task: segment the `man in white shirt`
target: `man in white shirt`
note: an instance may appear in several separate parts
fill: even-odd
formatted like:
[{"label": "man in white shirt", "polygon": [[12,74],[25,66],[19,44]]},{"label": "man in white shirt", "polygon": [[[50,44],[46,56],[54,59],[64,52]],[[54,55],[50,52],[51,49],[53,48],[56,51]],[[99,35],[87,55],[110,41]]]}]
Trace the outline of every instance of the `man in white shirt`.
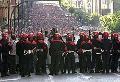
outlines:
[{"label": "man in white shirt", "polygon": [[16,55],[17,57],[16,52],[16,39],[15,35],[12,35],[11,38],[12,39],[11,42],[12,49],[9,54],[10,54],[9,59],[10,60],[9,63],[10,61],[9,70],[10,74],[16,74],[16,63],[17,65],[16,59]]}]

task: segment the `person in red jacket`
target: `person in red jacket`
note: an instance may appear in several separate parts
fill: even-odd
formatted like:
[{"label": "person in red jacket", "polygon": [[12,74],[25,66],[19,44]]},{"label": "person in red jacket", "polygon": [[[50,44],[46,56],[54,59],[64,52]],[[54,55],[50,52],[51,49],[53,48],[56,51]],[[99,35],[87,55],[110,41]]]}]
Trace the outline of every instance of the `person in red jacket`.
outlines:
[{"label": "person in red jacket", "polygon": [[0,41],[2,47],[1,48],[2,57],[1,60],[2,58],[1,64],[2,62],[1,68],[2,66],[1,73],[1,77],[3,77],[8,76],[8,72],[9,60],[8,62],[10,51],[12,48],[11,44],[10,43],[12,42],[9,42],[9,38],[7,33],[3,33],[2,35],[2,39]]},{"label": "person in red jacket", "polygon": [[25,61],[25,69],[26,75],[31,76],[31,74],[30,74],[34,68],[33,67],[33,56],[35,52],[36,47],[36,43],[33,39],[34,34],[33,33],[29,33],[31,34],[28,34],[27,38],[28,38],[25,43],[24,48],[24,53],[26,61],[25,59],[26,63]]},{"label": "person in red jacket", "polygon": [[93,48],[92,53],[92,69],[94,70],[95,68],[95,73],[100,73],[102,65],[101,67],[101,62],[102,64],[101,55],[101,51],[102,45],[101,47],[102,43],[100,38],[99,40],[99,32],[95,31],[94,33],[93,31],[93,37],[91,41],[92,41]]},{"label": "person in red jacket", "polygon": [[48,50],[48,46],[47,45],[44,41],[44,37],[42,33],[40,32],[38,32],[36,36],[37,36],[37,57],[36,70],[36,75],[42,74],[46,74],[46,62]]},{"label": "person in red jacket", "polygon": [[25,33],[23,33],[19,35],[19,40],[16,44],[16,54],[18,55],[19,59],[18,63],[19,61],[18,69],[22,78],[23,77],[25,76],[25,63],[26,61],[24,53],[24,50],[25,46],[24,48],[27,38],[27,34]]},{"label": "person in red jacket", "polygon": [[53,36],[53,38],[50,42],[50,46],[49,51],[51,58],[51,62],[50,75],[54,75],[53,74],[57,75],[60,69],[61,70],[62,70],[61,65],[62,67],[62,53],[64,52],[65,48],[65,44],[62,39],[61,35],[59,33],[55,33]]},{"label": "person in red jacket", "polygon": [[112,35],[114,36],[111,36],[112,40],[112,50],[111,63],[111,72],[115,73],[119,72],[117,70],[118,66],[118,62],[120,51],[119,53],[120,47],[120,43],[119,38],[118,40],[119,34],[117,33],[113,33]]},{"label": "person in red jacket", "polygon": [[92,43],[87,35],[86,34],[84,40],[81,44],[81,48],[83,55],[82,59],[83,57],[82,61],[83,59],[82,65],[83,67],[82,72],[86,72],[89,73],[92,71],[92,59],[91,61],[92,57],[92,50],[93,46],[92,48]]},{"label": "person in red jacket", "polygon": [[75,57],[74,53],[76,50],[76,45],[73,39],[74,39],[74,36],[72,34],[68,34],[66,38],[66,42],[67,52],[65,59],[66,65],[65,65],[68,71],[69,74],[71,70],[73,74],[74,72],[75,74]]},{"label": "person in red jacket", "polygon": [[84,40],[85,34],[86,33],[82,32],[79,34],[80,38],[77,42],[77,51],[79,58],[79,63],[80,73],[83,73],[83,68],[84,70],[83,65],[83,58],[84,56],[82,52],[81,45]]},{"label": "person in red jacket", "polygon": [[102,59],[103,63],[102,62],[103,67],[102,71],[103,69],[103,73],[109,73],[110,69],[110,55],[111,51],[110,53],[112,47],[112,43],[110,39],[107,37],[109,37],[109,33],[108,32],[104,32],[103,35],[103,39],[101,40],[102,42],[102,51],[103,51],[102,55]]}]

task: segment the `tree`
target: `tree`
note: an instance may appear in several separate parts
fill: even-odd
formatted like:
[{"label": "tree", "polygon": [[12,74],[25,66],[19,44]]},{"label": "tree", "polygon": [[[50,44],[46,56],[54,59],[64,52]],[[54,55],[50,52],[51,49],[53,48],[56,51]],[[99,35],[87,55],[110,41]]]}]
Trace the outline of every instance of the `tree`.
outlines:
[{"label": "tree", "polygon": [[90,24],[93,26],[99,26],[99,24],[100,20],[99,22],[100,15],[99,15],[96,13],[92,13],[90,17]]},{"label": "tree", "polygon": [[109,30],[107,31],[115,32],[119,32],[120,30],[119,26],[120,28],[120,11],[117,12],[113,14],[109,14],[101,17],[100,19],[101,25],[104,27],[102,28]]},{"label": "tree", "polygon": [[69,11],[71,14],[71,16],[74,12],[75,10],[72,6],[71,8],[70,6]]},{"label": "tree", "polygon": [[73,7],[73,9],[76,5],[75,2],[74,4],[72,0],[61,0],[61,3],[65,8],[70,9],[68,8]]},{"label": "tree", "polygon": [[74,14],[74,16],[75,16],[77,21],[78,21],[83,25],[89,25],[90,23],[90,14],[87,13],[81,9],[77,9],[76,7]]}]

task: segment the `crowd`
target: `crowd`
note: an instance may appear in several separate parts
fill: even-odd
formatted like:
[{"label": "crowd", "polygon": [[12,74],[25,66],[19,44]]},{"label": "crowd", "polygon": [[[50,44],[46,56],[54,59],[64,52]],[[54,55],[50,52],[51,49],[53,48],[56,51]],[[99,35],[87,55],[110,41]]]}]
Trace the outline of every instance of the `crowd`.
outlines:
[{"label": "crowd", "polygon": [[[2,35],[2,39],[0,41],[0,69],[1,77],[4,77],[13,74],[20,74],[22,78],[23,77],[27,76],[31,76],[31,73],[35,73],[36,75],[47,74],[53,75],[68,73],[78,73],[76,72],[85,73],[107,73],[112,72],[110,73],[115,73],[119,72],[119,61],[120,47],[119,34],[117,33],[113,33],[109,39],[110,35],[108,32],[100,33],[102,32],[93,32],[91,36],[88,35],[83,32],[80,32],[79,35],[80,39],[78,39],[77,43],[74,42],[74,38],[75,38],[73,34],[69,33],[65,36],[65,40],[63,40],[63,37],[58,32],[53,29],[48,37],[48,41],[50,46],[46,45],[49,44],[45,42],[45,35],[41,32],[37,32],[36,34],[32,33],[23,33],[19,35],[12,35],[10,40],[7,33],[3,33]],[[48,54],[51,58],[51,63],[48,67],[46,63]],[[76,65],[75,60],[75,53],[77,53],[79,61],[78,60],[78,65]],[[47,66],[49,70],[49,73],[46,69]],[[16,38],[20,38],[17,42]],[[101,39],[99,36],[101,36],[102,35]]]},{"label": "crowd", "polygon": [[74,16],[70,16],[72,15],[67,11],[63,10],[59,5],[51,4],[45,4],[39,3],[41,4],[36,4],[34,3],[32,8],[30,9],[29,18],[29,30],[27,30],[28,32],[32,31],[37,32],[39,29],[40,31],[42,27],[43,30],[50,30],[52,28],[58,28],[59,32],[62,31],[64,33],[66,33],[66,29],[68,31],[71,31],[74,26],[75,28],[79,26],[79,24],[77,22],[75,17]]},{"label": "crowd", "polygon": [[[14,74],[18,74],[22,76],[20,77],[31,76],[31,73],[35,73],[37,75],[46,74],[55,75],[67,73],[78,73],[76,72],[85,73],[116,73],[120,71],[119,66],[120,43],[119,39],[119,35],[118,33],[114,33],[110,35],[108,32],[94,32],[90,33],[90,31],[87,33],[82,32],[85,30],[79,32],[80,30],[76,21],[75,20],[74,16],[66,16],[67,12],[62,10],[58,5],[44,4],[33,4],[33,7],[30,12],[30,21],[29,19],[30,24],[28,28],[25,28],[24,32],[18,35],[8,35],[8,33],[2,33],[2,38],[0,41],[0,71],[1,77],[10,76],[8,75]],[[75,54],[77,54],[79,60],[77,65],[76,66],[75,58]],[[50,62],[50,65],[47,65],[46,61],[48,60],[48,54],[51,58]],[[75,37],[76,33],[78,35],[80,39],[77,40],[77,43],[75,43]],[[67,35],[63,37],[63,34]],[[48,70],[46,70],[46,67],[48,67]],[[52,30],[50,29],[53,28]]]}]

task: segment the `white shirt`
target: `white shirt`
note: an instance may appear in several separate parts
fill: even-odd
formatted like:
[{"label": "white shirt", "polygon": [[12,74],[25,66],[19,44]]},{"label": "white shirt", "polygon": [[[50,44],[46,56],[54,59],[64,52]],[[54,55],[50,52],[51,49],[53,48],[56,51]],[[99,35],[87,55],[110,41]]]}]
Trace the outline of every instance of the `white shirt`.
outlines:
[{"label": "white shirt", "polygon": [[14,40],[11,41],[12,45],[12,50],[10,51],[10,55],[16,55],[16,41]]}]

